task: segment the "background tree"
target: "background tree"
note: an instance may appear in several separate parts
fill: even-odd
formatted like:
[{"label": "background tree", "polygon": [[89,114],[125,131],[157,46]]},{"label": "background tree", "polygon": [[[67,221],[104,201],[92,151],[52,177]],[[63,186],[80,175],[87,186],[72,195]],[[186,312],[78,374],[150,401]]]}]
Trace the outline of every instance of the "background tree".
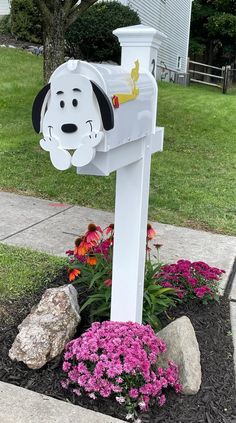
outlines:
[{"label": "background tree", "polygon": [[53,72],[58,66],[64,62],[64,51],[65,45],[64,41],[66,29],[84,12],[91,6],[99,0],[83,0],[78,4],[77,0],[34,0],[36,5],[40,11],[43,25],[44,56],[44,78],[46,83]]},{"label": "background tree", "polygon": [[96,4],[84,12],[70,27],[66,32],[65,36],[66,42],[67,54],[71,57],[77,58],[88,61],[100,62],[107,61],[120,62],[121,51],[119,42],[116,36],[112,33],[114,29],[121,27],[140,24],[140,19],[136,11],[127,6],[115,1],[103,1]]},{"label": "background tree", "polygon": [[209,64],[214,64],[219,66],[227,64],[236,64],[236,0],[195,0],[193,3],[190,40],[190,53],[191,57],[200,59]]}]

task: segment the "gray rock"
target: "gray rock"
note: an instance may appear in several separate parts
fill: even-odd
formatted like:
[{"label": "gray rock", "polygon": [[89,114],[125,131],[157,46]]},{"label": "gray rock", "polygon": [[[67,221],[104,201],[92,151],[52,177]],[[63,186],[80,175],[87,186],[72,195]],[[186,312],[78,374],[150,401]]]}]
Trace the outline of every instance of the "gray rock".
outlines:
[{"label": "gray rock", "polygon": [[35,46],[31,45],[26,47],[26,51],[27,51],[36,55],[42,55],[43,53],[43,46],[37,47],[39,46]]},{"label": "gray rock", "polygon": [[80,321],[79,308],[77,300],[77,292],[72,285],[62,287],[49,289],[45,291],[38,305],[33,308],[29,314],[18,327],[19,332],[9,352],[9,356],[12,360],[23,361],[29,368],[36,369],[40,368],[52,359],[61,354],[66,343],[71,340],[76,330],[77,326]]},{"label": "gray rock", "polygon": [[158,336],[166,342],[167,346],[167,352],[160,357],[160,365],[164,367],[168,366],[168,361],[171,360],[177,364],[179,368],[180,382],[183,387],[182,393],[188,395],[193,395],[198,392],[201,384],[201,374],[200,353],[198,344],[193,327],[189,318],[184,316],[171,323],[159,332]]},{"label": "gray rock", "polygon": [[35,46],[28,46],[26,49],[27,51],[32,53],[35,54],[37,53],[38,48]]},{"label": "gray rock", "polygon": [[17,47],[13,45],[8,45],[8,49],[9,48],[15,49]]}]

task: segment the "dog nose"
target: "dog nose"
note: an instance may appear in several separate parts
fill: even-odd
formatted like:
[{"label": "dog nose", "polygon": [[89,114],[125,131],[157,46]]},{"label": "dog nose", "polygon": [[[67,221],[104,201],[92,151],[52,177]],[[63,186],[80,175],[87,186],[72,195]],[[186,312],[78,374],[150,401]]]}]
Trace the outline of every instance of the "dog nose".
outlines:
[{"label": "dog nose", "polygon": [[78,128],[77,127],[75,124],[67,123],[69,124],[63,124],[61,127],[62,131],[66,133],[72,133],[76,131],[77,131]]}]

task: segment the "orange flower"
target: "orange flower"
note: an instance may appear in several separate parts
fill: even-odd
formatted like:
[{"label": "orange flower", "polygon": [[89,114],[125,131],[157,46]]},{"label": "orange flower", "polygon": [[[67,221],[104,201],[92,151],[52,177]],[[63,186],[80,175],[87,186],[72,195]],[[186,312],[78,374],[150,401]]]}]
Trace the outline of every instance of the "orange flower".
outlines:
[{"label": "orange flower", "polygon": [[88,252],[91,247],[91,245],[83,241],[79,244],[81,245],[75,246],[74,250],[74,254],[77,255],[83,256]]},{"label": "orange flower", "polygon": [[70,282],[75,280],[75,278],[79,276],[81,273],[82,272],[78,269],[72,269],[69,274],[69,280]]},{"label": "orange flower", "polygon": [[95,266],[97,262],[97,258],[94,256],[89,256],[87,259],[87,263],[92,266]]},{"label": "orange flower", "polygon": [[150,240],[151,240],[155,237],[156,233],[156,232],[153,228],[149,222],[147,225],[147,239]]}]

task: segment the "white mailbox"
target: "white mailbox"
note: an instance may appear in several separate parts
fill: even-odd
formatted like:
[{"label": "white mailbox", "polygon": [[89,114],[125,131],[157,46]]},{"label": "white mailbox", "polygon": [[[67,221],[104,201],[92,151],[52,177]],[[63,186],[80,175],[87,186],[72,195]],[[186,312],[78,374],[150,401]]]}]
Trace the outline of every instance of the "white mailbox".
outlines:
[{"label": "white mailbox", "polygon": [[[115,231],[115,241],[113,257],[112,296],[111,319],[121,321],[131,320],[141,322],[142,315],[144,270],[151,154],[162,150],[163,140],[163,128],[156,127],[157,97],[157,86],[155,78],[156,58],[159,47],[165,36],[154,29],[141,25],[136,26],[118,29],[113,32],[119,39],[122,49],[121,66],[116,65],[88,63],[83,61],[71,60],[61,65],[52,75],[49,82],[39,93],[34,102],[32,112],[33,125],[36,132],[44,134],[40,144],[43,149],[49,152],[52,163],[58,170],[64,170],[73,165],[79,174],[106,175],[117,170],[116,183]],[[131,235],[127,243],[127,234]]]}]

